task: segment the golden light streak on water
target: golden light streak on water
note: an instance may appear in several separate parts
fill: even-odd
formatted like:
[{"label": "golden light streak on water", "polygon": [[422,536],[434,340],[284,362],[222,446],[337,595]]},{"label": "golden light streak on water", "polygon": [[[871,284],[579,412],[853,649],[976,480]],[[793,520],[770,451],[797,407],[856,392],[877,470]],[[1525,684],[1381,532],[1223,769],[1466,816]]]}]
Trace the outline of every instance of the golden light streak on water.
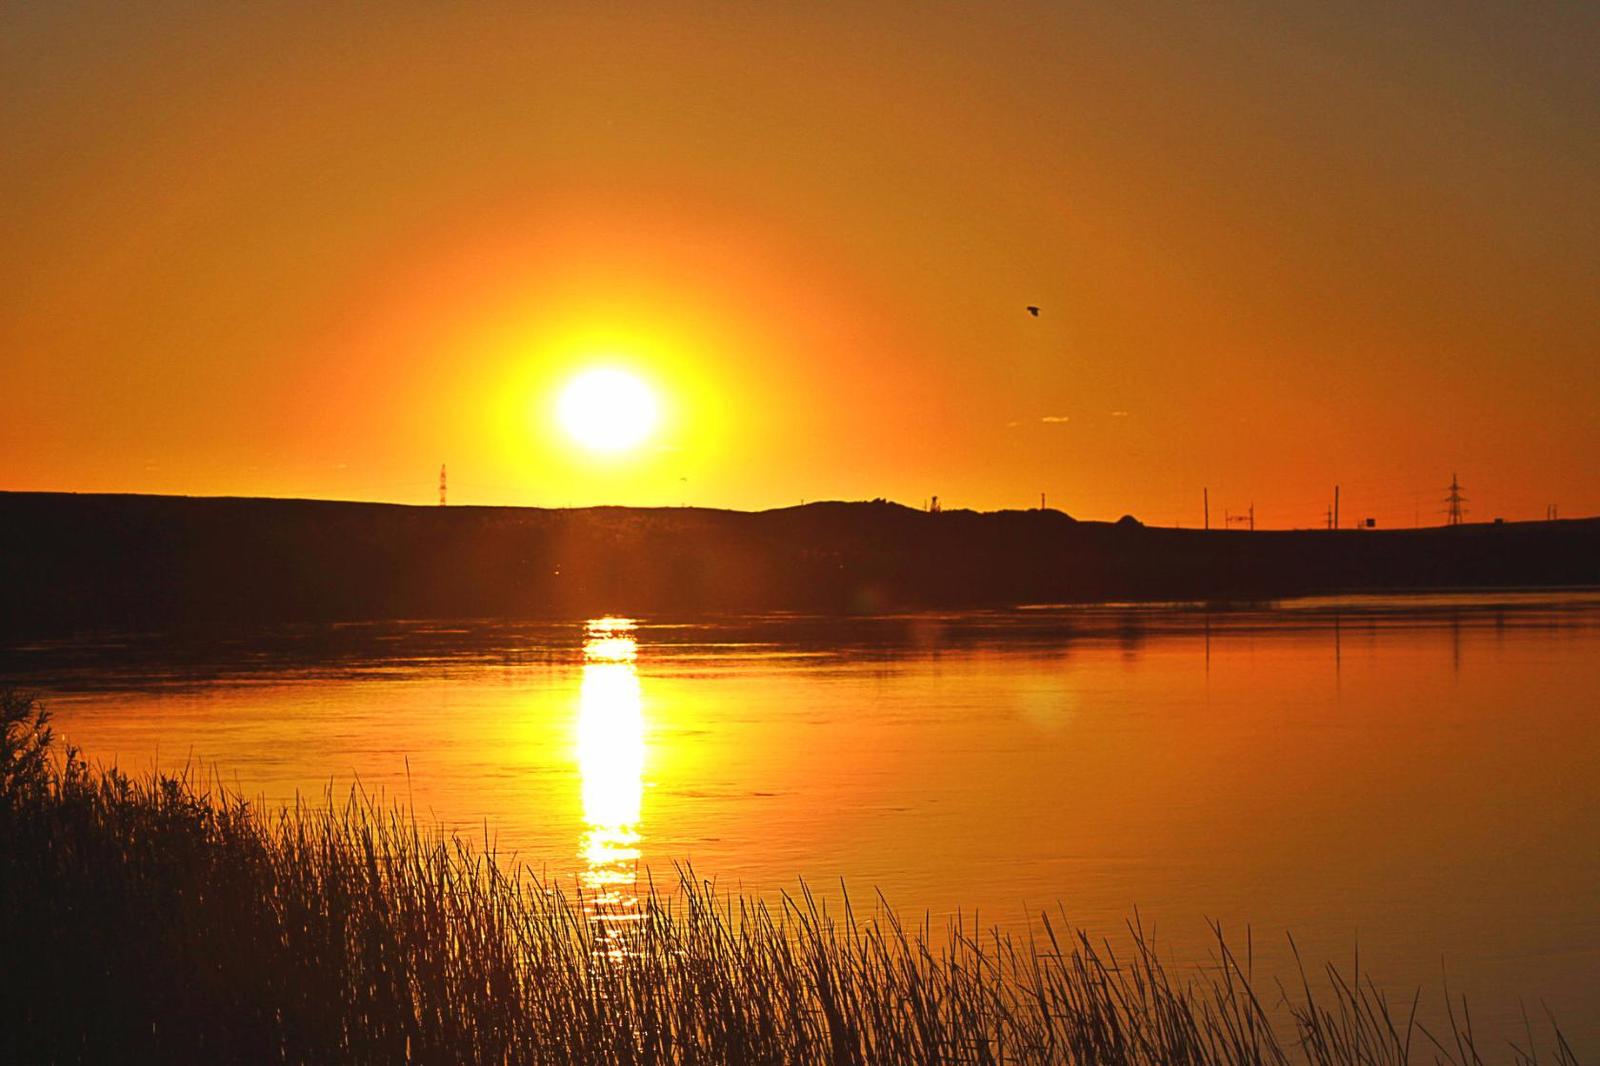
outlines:
[{"label": "golden light streak on water", "polygon": [[637,651],[633,620],[607,617],[588,621],[577,717],[577,754],[584,828],[578,853],[585,866],[579,876],[589,910],[604,941],[617,924],[637,920],[635,889],[640,857],[643,781],[646,750],[642,690],[635,662]]}]

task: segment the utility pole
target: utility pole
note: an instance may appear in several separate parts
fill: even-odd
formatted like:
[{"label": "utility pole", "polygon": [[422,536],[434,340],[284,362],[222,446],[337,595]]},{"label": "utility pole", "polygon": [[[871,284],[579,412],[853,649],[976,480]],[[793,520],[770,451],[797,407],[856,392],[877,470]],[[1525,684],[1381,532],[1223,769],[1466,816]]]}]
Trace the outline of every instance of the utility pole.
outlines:
[{"label": "utility pole", "polygon": [[1040,494],[1040,510],[1042,511],[1046,510],[1046,494],[1042,491]]},{"label": "utility pole", "polygon": [[1203,487],[1204,530],[1209,530],[1209,492],[1208,487]]},{"label": "utility pole", "polygon": [[1332,529],[1338,529],[1340,525],[1339,515],[1340,501],[1340,486],[1336,484],[1334,488],[1334,498],[1332,514]]},{"label": "utility pole", "polygon": [[1254,532],[1255,528],[1254,505],[1252,500],[1249,507],[1249,529]]},{"label": "utility pole", "polygon": [[447,488],[446,471],[445,465],[441,464],[439,475],[439,506],[446,506],[446,492]]},{"label": "utility pole", "polygon": [[1453,473],[1452,478],[1445,501],[1447,505],[1447,524],[1453,526],[1462,524],[1464,512],[1462,505],[1466,500],[1466,496],[1462,495],[1462,487],[1459,483],[1457,475]]}]

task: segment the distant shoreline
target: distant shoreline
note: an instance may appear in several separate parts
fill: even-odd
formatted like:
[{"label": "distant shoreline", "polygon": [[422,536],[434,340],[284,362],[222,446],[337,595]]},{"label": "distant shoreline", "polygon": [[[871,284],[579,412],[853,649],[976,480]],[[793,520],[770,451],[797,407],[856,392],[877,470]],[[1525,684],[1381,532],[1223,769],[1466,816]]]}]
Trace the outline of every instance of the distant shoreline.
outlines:
[{"label": "distant shoreline", "polygon": [[309,500],[0,492],[0,585],[5,597],[0,637],[43,636],[88,629],[434,618],[536,619],[619,613],[655,616],[781,610],[847,615],[898,610],[1131,601],[1250,602],[1309,595],[1574,588],[1600,585],[1600,518],[1411,529],[1210,531],[1076,520],[1059,511],[925,512],[885,502],[823,502],[761,512],[684,508],[599,507],[576,509],[413,505]]}]

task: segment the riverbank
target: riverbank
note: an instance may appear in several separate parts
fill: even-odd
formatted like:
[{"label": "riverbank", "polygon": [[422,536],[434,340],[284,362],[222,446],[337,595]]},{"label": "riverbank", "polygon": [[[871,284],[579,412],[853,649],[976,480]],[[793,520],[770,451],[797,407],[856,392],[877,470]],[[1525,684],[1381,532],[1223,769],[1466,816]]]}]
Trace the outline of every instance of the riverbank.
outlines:
[{"label": "riverbank", "polygon": [[[1030,940],[965,929],[908,928],[883,907],[832,909],[804,891],[775,904],[725,894],[686,871],[677,885],[650,888],[634,905],[608,905],[548,884],[355,795],[344,805],[265,811],[187,777],[134,780],[51,752],[48,725],[29,698],[6,693],[0,840],[5,882],[0,989],[9,1007],[0,1047],[5,1061],[295,1061],[848,1062],[1345,1063],[1531,1061],[1531,1049],[1475,1048],[1465,1007],[1454,1003],[1445,1028],[1428,1031],[1416,1022],[1412,997],[1387,1001],[1358,974],[1317,971],[1289,990],[1252,986],[1248,950],[1236,955],[1219,937],[1217,967],[1189,975],[1171,973],[1135,927],[1132,953],[1120,956],[1046,916]],[[1529,1033],[1546,1062],[1576,1062],[1549,1022]]]},{"label": "riverbank", "polygon": [[426,507],[323,501],[0,492],[0,586],[7,590],[8,610],[0,614],[0,637],[18,638],[105,629],[129,631],[323,621],[584,618],[610,613],[661,618],[772,611],[856,614],[912,609],[1132,600],[1250,601],[1331,592],[1466,588],[1544,588],[1600,584],[1600,519],[1478,525],[1413,530],[1207,531],[1151,528],[1129,519],[1114,523],[1077,521],[1058,510],[927,513],[884,502],[818,504],[754,513],[703,509]]}]

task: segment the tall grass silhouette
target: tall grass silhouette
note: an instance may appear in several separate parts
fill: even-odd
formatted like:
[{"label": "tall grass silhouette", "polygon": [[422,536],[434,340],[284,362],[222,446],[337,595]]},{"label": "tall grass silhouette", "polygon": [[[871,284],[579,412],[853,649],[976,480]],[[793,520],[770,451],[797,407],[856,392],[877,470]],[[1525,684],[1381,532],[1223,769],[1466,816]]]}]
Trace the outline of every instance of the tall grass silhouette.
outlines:
[{"label": "tall grass silhouette", "polygon": [[[3,1062],[280,1062],[819,1063],[1370,1064],[1483,1062],[1464,1009],[1452,1009],[1447,1032],[1430,1033],[1415,1020],[1416,999],[1393,1008],[1370,982],[1334,971],[1264,997],[1219,933],[1215,968],[1176,979],[1136,922],[1125,955],[1047,915],[1022,939],[960,926],[906,928],[882,902],[861,913],[847,900],[829,905],[804,888],[774,902],[720,892],[685,868],[667,889],[647,888],[631,922],[597,922],[594,903],[394,810],[352,794],[347,803],[267,811],[177,775],[134,780],[114,770],[93,771],[71,750],[52,760],[48,719],[26,695],[2,693],[5,733],[0,787],[0,991],[5,1007],[0,1053]],[[1577,1061],[1551,1020],[1545,1048],[1558,1065]],[[1514,1062],[1538,1062],[1531,1026],[1526,1045],[1504,1052]]]}]

